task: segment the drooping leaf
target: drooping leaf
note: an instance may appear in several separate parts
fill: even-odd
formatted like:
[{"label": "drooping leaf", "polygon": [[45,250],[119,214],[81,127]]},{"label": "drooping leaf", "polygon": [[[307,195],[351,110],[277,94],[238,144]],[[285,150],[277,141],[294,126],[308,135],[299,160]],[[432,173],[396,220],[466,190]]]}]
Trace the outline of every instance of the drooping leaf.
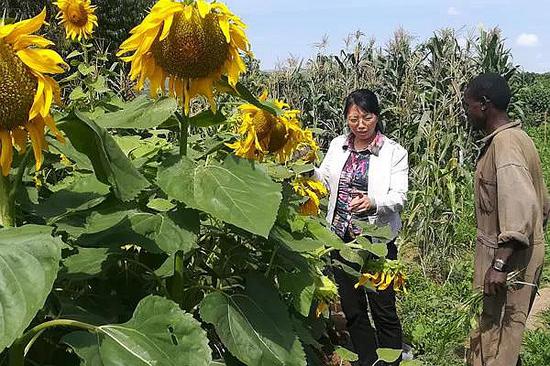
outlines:
[{"label": "drooping leaf", "polygon": [[[165,253],[169,255],[181,250],[185,253],[190,252],[196,245],[196,233],[175,223],[169,215],[165,214],[153,214],[134,211],[124,211],[106,215],[94,215],[97,219],[88,224],[89,230],[79,237],[78,242],[87,246],[107,246],[112,247],[130,244],[134,244],[142,247],[153,253]],[[109,218],[112,218],[109,225]]]},{"label": "drooping leaf", "polygon": [[209,366],[211,361],[211,351],[205,331],[201,327],[199,322],[194,319],[192,315],[182,311],[177,304],[170,300],[156,296],[148,296],[140,301],[131,319],[124,324],[112,325],[105,325],[97,327],[97,336],[89,336],[79,332],[68,334],[63,340],[72,347],[83,360],[90,366],[112,365],[152,366]]},{"label": "drooping leaf", "polygon": [[148,200],[147,207],[150,207],[149,208],[159,212],[166,212],[176,207],[177,206],[168,200],[160,198],[156,198],[149,201]]},{"label": "drooping leaf", "polygon": [[96,335],[83,331],[77,331],[68,334],[62,338],[63,342],[72,348],[82,361],[80,366],[106,366],[102,359],[100,354],[98,341]]},{"label": "drooping leaf", "polygon": [[109,258],[112,253],[110,248],[91,248],[79,247],[77,253],[65,258],[62,262],[64,269],[61,273],[62,277],[78,280],[93,277],[101,273]]},{"label": "drooping leaf", "polygon": [[0,229],[0,351],[11,344],[15,339],[21,336],[37,312],[43,305],[52,287],[58,272],[62,241],[51,236],[52,227],[33,225],[26,225],[21,227]]},{"label": "drooping leaf", "polygon": [[392,240],[393,236],[390,225],[379,226],[360,220],[355,220],[354,223],[362,229],[362,235],[370,236],[370,237],[386,241]]},{"label": "drooping leaf", "polygon": [[225,116],[220,109],[215,113],[208,109],[194,116],[189,119],[189,123],[191,126],[202,127],[208,127],[223,124],[227,121]]},{"label": "drooping leaf", "polygon": [[344,248],[344,242],[333,232],[328,228],[320,223],[318,220],[311,219],[307,221],[306,227],[310,234],[318,240],[324,243],[324,245],[340,250]]},{"label": "drooping leaf", "polygon": [[390,363],[395,362],[401,355],[403,350],[399,349],[383,348],[377,348],[376,352],[380,360]]},{"label": "drooping leaf", "polygon": [[217,218],[253,233],[267,238],[276,218],[280,202],[282,198],[280,184],[273,182],[267,174],[264,168],[254,162],[229,156],[221,165],[215,164],[200,166],[196,169],[194,180],[194,200],[197,207]]},{"label": "drooping leaf", "polygon": [[356,238],[357,245],[358,243],[362,248],[363,249],[377,256],[378,257],[384,257],[386,256],[388,252],[387,245],[384,243],[373,243],[366,238],[362,236],[360,236]]},{"label": "drooping leaf", "polygon": [[202,302],[200,308],[200,313],[203,320],[214,325],[218,335],[230,352],[242,362],[249,366],[306,366],[305,354],[292,326],[285,304],[281,301],[277,292],[267,280],[261,275],[249,275],[246,281],[246,292],[229,296],[219,292],[209,293]]},{"label": "drooping leaf", "polygon": [[350,362],[354,362],[358,360],[358,355],[355,353],[343,347],[339,346],[334,351],[342,360]]},{"label": "drooping leaf", "polygon": [[271,231],[270,238],[284,245],[288,248],[293,251],[300,252],[308,252],[316,250],[324,246],[324,243],[318,240],[302,236],[296,233],[291,233],[287,231],[283,228],[277,225],[275,225]]},{"label": "drooping leaf", "polygon": [[315,289],[315,283],[313,278],[307,273],[282,273],[279,277],[279,284],[282,291],[291,293],[292,297],[292,303],[294,307],[299,313],[305,317],[309,315],[310,310],[313,300]]},{"label": "drooping leaf", "polygon": [[99,181],[110,185],[118,198],[124,201],[128,201],[136,197],[149,183],[133,165],[126,155],[122,151],[113,138],[107,131],[85,116],[78,111],[69,114],[60,121],[58,125],[67,135],[76,150],[87,155],[90,159],[93,165],[95,174]]},{"label": "drooping leaf", "polygon": [[42,216],[55,219],[56,217],[75,212],[89,209],[98,205],[106,200],[110,191],[108,186],[98,181],[93,174],[75,174],[66,179],[67,183],[60,189],[53,193],[46,199],[41,202],[36,208],[36,213]]},{"label": "drooping leaf", "polygon": [[157,127],[170,118],[177,111],[177,102],[172,98],[163,98],[153,101],[145,97],[139,97],[125,105],[123,109],[119,111],[110,113],[106,113],[95,120],[98,125],[104,128],[137,129],[148,129]]}]

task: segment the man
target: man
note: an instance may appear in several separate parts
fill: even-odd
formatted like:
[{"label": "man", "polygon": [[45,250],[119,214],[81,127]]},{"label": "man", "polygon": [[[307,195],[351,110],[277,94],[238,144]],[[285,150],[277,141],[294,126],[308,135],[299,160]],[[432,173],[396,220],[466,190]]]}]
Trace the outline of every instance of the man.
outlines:
[{"label": "man", "polygon": [[[471,335],[470,344],[469,364],[475,366],[520,366],[519,353],[526,320],[534,299],[543,264],[544,254],[544,227],[550,206],[546,187],[543,180],[540,159],[532,141],[522,129],[519,122],[510,122],[506,111],[511,97],[510,89],[505,79],[497,74],[489,73],[478,76],[469,83],[464,95],[464,103],[468,119],[475,129],[482,130],[486,136],[480,142],[481,148],[476,167],[475,180],[475,195],[477,230],[474,281],[474,288],[484,291],[483,308],[478,327]],[[507,275],[518,271],[519,275],[514,280],[529,284],[507,284]]]}]

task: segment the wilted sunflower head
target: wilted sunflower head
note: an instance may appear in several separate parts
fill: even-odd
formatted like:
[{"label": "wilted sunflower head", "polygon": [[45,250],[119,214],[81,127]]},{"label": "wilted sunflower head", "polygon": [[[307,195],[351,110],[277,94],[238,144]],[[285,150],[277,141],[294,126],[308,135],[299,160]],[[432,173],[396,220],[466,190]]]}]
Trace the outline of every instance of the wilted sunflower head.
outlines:
[{"label": "wilted sunflower head", "polygon": [[320,199],[328,194],[326,187],[319,181],[309,178],[302,177],[295,179],[292,183],[292,187],[296,193],[303,197],[308,197],[307,201],[306,201],[300,205],[299,211],[302,215],[315,216],[320,213]]},{"label": "wilted sunflower head", "polygon": [[[266,110],[257,107],[251,104],[244,104],[240,106],[237,118],[240,122],[239,132],[240,136],[239,140],[232,144],[227,145],[234,150],[236,156],[257,160],[262,160],[266,155],[270,154],[274,155],[279,162],[283,163],[289,161],[297,150],[303,147],[307,147],[311,151],[317,152],[318,148],[310,130],[302,129],[298,117],[300,111],[296,110],[290,110],[288,105],[280,100],[275,99],[271,101],[274,106],[283,112],[279,115],[275,115]],[[267,98],[267,92],[258,98],[264,102]]]},{"label": "wilted sunflower head", "polygon": [[244,32],[246,25],[221,2],[208,3],[203,0],[197,0],[190,3],[182,3],[171,0],[159,0],[153,7],[143,22],[131,31],[131,36],[122,44],[118,55],[130,54],[121,58],[131,64],[130,78],[137,81],[137,88],[142,90],[145,80],[150,80],[150,91],[152,96],[156,96],[158,92],[164,93],[167,79],[169,93],[183,100],[185,114],[189,114],[189,105],[192,98],[200,94],[207,98],[213,110],[216,109],[213,90],[215,83],[219,81],[222,75],[227,75],[230,85],[235,86],[241,73],[247,70],[239,51],[250,53],[249,42]]},{"label": "wilted sunflower head", "polygon": [[54,4],[58,7],[59,11],[57,17],[65,29],[67,39],[80,40],[83,38],[86,39],[91,36],[94,29],[97,25],[97,17],[94,13],[96,7],[91,5],[90,0],[57,0]]},{"label": "wilted sunflower head", "polygon": [[7,25],[0,25],[0,146],[0,165],[4,176],[8,175],[10,170],[13,156],[13,146],[23,153],[26,149],[27,137],[31,140],[36,160],[36,170],[40,168],[42,157],[42,149],[46,147],[46,143],[44,139],[44,130],[45,124],[54,132],[58,139],[62,139],[50,114],[50,108],[54,99],[59,97],[59,85],[48,74],[62,73],[67,66],[60,56],[55,51],[45,48],[53,43],[41,36],[33,35],[44,24],[46,13],[44,10],[34,18]]}]

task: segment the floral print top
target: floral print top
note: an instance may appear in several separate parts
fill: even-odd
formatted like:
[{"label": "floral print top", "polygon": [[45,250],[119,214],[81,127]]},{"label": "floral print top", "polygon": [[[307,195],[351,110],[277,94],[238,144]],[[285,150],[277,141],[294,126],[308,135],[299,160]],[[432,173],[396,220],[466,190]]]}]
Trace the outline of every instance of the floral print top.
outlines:
[{"label": "floral print top", "polygon": [[352,220],[358,218],[356,214],[352,214],[349,208],[350,203],[352,199],[352,193],[359,191],[366,193],[368,190],[368,180],[370,156],[373,154],[377,156],[384,142],[384,136],[381,132],[377,132],[376,136],[370,145],[366,148],[360,151],[356,150],[354,143],[354,135],[350,134],[345,145],[350,152],[349,156],[340,175],[338,190],[338,194],[332,226],[332,229],[340,238],[349,237],[353,238],[361,233],[361,229],[353,224]]}]

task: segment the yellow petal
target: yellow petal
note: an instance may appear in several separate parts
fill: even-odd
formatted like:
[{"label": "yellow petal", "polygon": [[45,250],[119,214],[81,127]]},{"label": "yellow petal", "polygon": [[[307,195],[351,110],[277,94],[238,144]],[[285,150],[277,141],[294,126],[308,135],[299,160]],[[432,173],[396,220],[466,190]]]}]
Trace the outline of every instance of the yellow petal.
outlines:
[{"label": "yellow petal", "polygon": [[161,35],[159,39],[161,41],[167,37],[168,35],[173,22],[174,16],[172,15],[168,17],[167,17],[165,21],[164,20],[163,29]]},{"label": "yellow petal", "polygon": [[2,171],[2,175],[7,176],[10,170],[13,157],[13,151],[12,140],[9,132],[5,130],[0,130],[1,153],[0,158],[0,164]]},{"label": "yellow petal", "polygon": [[27,133],[24,129],[20,128],[16,128],[11,131],[11,132],[14,144],[21,154],[22,154],[26,152],[27,142]]},{"label": "yellow petal", "polygon": [[[35,32],[40,29],[45,22],[46,14],[46,9],[44,8],[41,13],[34,17],[5,27],[8,27],[10,33],[5,37],[5,41],[10,44],[14,44],[20,36],[30,34]],[[0,30],[0,37],[2,33]]]},{"label": "yellow petal", "polygon": [[58,65],[67,66],[59,54],[53,50],[45,49],[25,49],[23,50],[17,51],[17,55],[23,63],[36,72],[43,73],[63,73],[64,69]]},{"label": "yellow petal", "polygon": [[227,43],[230,43],[231,38],[230,37],[230,25],[227,17],[222,15],[223,16],[219,16],[219,24],[222,31],[225,36]]},{"label": "yellow petal", "polygon": [[196,2],[199,13],[202,18],[205,18],[208,13],[210,13],[212,6],[211,8],[211,4],[203,0],[197,0],[197,2]]}]

